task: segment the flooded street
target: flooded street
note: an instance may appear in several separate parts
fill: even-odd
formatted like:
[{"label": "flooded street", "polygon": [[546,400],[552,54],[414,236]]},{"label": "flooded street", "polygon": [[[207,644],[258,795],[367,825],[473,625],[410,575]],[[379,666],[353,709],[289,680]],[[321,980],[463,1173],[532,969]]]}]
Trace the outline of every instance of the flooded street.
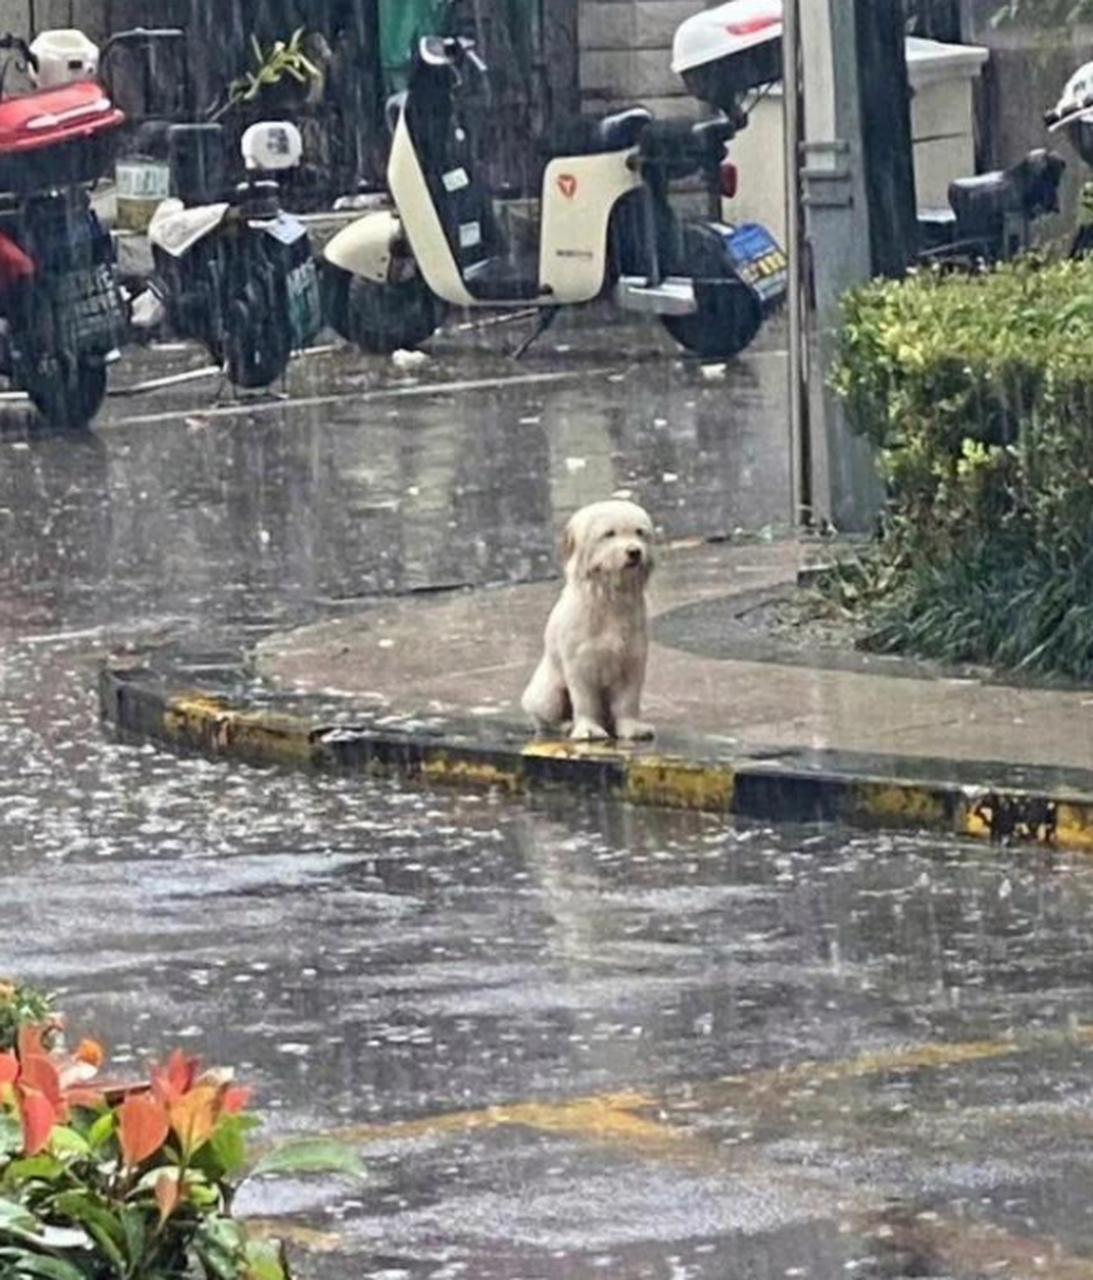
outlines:
[{"label": "flooded street", "polygon": [[369,1172],[363,1183],[316,1179],[247,1188],[239,1206],[288,1236],[299,1275],[332,1280],[712,1280],[787,1277],[1092,1277],[1093,869],[1078,857],[816,830],[771,830],[568,797],[533,803],[252,769],[110,743],[98,727],[94,674],[106,652],[194,633],[233,652],[276,627],[359,608],[378,595],[549,577],[560,515],[616,487],[633,487],[674,539],[778,530],[785,516],[784,359],[761,350],[720,379],[640,345],[613,350],[579,330],[516,370],[498,355],[444,358],[410,378],[338,353],[296,368],[290,400],[214,410],[208,384],[113,402],[101,427],[85,440],[33,434],[18,407],[0,413],[0,971],[57,990],[76,1030],[102,1033],[114,1064],[132,1069],[178,1042],[254,1084],[268,1133],[336,1133],[360,1149]]}]

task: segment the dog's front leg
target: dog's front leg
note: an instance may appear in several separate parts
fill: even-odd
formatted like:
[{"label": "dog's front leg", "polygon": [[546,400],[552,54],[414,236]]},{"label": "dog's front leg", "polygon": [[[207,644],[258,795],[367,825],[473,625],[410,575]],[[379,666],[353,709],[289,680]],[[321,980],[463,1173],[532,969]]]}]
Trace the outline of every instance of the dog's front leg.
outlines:
[{"label": "dog's front leg", "polygon": [[604,741],[610,738],[609,732],[603,725],[603,702],[599,689],[579,671],[567,670],[566,675],[567,684],[573,707],[574,720],[570,736],[573,741]]},{"label": "dog's front leg", "polygon": [[655,736],[654,727],[640,720],[640,703],[644,679],[644,662],[622,683],[614,693],[611,700],[611,711],[618,739],[631,741],[650,740]]}]

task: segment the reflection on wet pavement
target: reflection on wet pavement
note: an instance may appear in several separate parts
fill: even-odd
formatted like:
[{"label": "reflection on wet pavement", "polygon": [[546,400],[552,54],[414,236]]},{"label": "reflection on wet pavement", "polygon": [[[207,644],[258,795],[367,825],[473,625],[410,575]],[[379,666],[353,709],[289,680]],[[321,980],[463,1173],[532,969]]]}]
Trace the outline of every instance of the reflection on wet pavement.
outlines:
[{"label": "reflection on wet pavement", "polygon": [[362,1148],[371,1174],[364,1183],[306,1181],[249,1188],[242,1205],[292,1235],[303,1276],[511,1280],[720,1280],[724,1277],[1093,1276],[1089,1071],[1093,1064],[1092,869],[1075,859],[876,837],[727,827],[710,818],[563,800],[534,804],[260,771],[111,744],[99,735],[91,687],[105,649],[195,626],[259,629],[371,591],[548,573],[555,517],[593,489],[637,477],[675,536],[775,519],[745,480],[776,453],[744,408],[738,421],[710,401],[734,388],[650,360],[637,402],[603,384],[560,384],[467,402],[419,400],[361,422],[349,400],[316,415],[289,407],[261,416],[126,427],[124,406],[93,439],[0,441],[0,969],[58,989],[76,1025],[102,1030],[115,1062],[132,1067],[178,1041],[253,1080],[271,1131],[336,1131]]}]

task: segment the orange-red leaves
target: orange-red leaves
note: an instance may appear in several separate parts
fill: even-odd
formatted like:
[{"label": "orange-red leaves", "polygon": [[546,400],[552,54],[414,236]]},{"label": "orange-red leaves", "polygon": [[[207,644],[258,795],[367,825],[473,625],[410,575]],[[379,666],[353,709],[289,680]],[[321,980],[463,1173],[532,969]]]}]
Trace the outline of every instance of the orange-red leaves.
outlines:
[{"label": "orange-red leaves", "polygon": [[33,1091],[22,1094],[21,1105],[25,1153],[31,1156],[38,1154],[47,1144],[58,1115],[47,1097]]},{"label": "orange-red leaves", "polygon": [[211,1086],[203,1085],[194,1088],[170,1104],[169,1111],[171,1125],[187,1156],[199,1149],[211,1136],[219,1120],[221,1107],[219,1090]]},{"label": "orange-red leaves", "polygon": [[167,1139],[169,1128],[166,1111],[160,1103],[148,1095],[137,1094],[128,1097],[118,1111],[118,1136],[124,1162],[128,1167],[135,1167],[159,1150]]},{"label": "orange-red leaves", "polygon": [[178,1207],[184,1196],[184,1185],[181,1178],[165,1171],[157,1180],[155,1186],[155,1197],[160,1213],[161,1223],[166,1221]]}]

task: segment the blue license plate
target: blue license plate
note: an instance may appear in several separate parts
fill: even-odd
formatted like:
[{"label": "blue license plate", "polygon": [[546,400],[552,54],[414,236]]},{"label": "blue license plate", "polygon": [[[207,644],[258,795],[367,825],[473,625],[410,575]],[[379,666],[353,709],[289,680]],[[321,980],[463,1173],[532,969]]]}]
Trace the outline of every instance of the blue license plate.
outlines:
[{"label": "blue license plate", "polygon": [[754,289],[766,306],[773,307],[784,299],[788,291],[788,260],[784,251],[769,231],[760,224],[744,224],[737,227],[718,227],[725,241],[726,247],[740,277]]}]

